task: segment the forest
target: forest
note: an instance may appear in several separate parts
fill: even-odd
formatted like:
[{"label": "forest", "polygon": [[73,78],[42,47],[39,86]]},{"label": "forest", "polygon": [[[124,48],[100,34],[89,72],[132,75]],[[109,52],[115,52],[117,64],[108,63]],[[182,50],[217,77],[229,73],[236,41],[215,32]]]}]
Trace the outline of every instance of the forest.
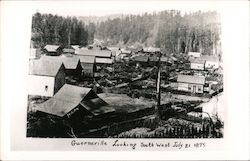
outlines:
[{"label": "forest", "polygon": [[218,13],[212,11],[202,12],[201,11],[182,14],[180,11],[174,10],[161,11],[163,12],[146,13],[138,15],[121,15],[117,17],[105,18],[105,20],[83,22],[88,18],[74,17],[63,17],[55,15],[37,13],[33,15],[32,26],[32,39],[36,47],[40,47],[46,44],[59,44],[65,46],[69,44],[78,44],[84,46],[93,43],[94,38],[95,39],[103,40],[107,46],[119,46],[123,47],[132,45],[136,47],[149,46],[160,47],[164,53],[186,53],[190,51],[196,52],[200,52],[206,55],[221,55],[220,32],[221,32],[220,19]]}]

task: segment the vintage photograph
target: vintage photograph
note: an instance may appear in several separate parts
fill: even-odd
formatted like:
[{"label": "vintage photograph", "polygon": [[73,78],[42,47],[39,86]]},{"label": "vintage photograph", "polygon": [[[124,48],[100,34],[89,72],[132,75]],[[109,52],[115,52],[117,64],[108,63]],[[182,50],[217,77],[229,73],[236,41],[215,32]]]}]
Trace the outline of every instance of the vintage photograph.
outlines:
[{"label": "vintage photograph", "polygon": [[159,138],[183,138],[187,139],[210,138],[224,138],[224,129],[225,115],[227,108],[222,99],[224,95],[223,88],[223,52],[221,46],[221,23],[220,14],[214,10],[204,11],[188,11],[166,9],[158,11],[147,11],[140,13],[132,13],[109,14],[86,16],[73,15],[67,16],[54,13],[36,11],[32,16],[28,80],[29,84],[28,91],[27,122],[26,137],[31,138]]}]

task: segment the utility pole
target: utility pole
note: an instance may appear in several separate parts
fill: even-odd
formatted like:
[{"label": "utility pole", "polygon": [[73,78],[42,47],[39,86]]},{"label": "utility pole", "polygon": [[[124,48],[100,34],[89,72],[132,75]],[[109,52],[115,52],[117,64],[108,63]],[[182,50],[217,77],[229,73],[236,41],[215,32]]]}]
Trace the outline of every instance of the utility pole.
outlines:
[{"label": "utility pole", "polygon": [[161,56],[162,54],[160,53],[158,62],[157,67],[158,70],[156,71],[158,72],[157,77],[157,103],[156,110],[156,114],[158,118],[160,117],[160,113],[161,97]]}]

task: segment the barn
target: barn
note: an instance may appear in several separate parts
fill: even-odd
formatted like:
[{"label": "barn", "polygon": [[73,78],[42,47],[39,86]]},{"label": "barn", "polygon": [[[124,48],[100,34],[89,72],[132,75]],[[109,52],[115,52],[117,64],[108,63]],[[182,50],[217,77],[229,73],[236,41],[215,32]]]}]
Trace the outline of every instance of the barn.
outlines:
[{"label": "barn", "polygon": [[54,96],[45,102],[39,105],[36,109],[37,111],[42,112],[46,114],[53,115],[67,120],[71,122],[75,123],[75,125],[81,124],[81,122],[88,119],[89,118],[104,118],[115,111],[115,109],[114,109],[108,105],[105,101],[98,97],[91,88],[88,88],[65,84]]},{"label": "barn", "polygon": [[43,52],[47,55],[54,56],[58,56],[62,54],[62,47],[58,45],[47,45],[43,48]]},{"label": "barn", "polygon": [[72,76],[78,78],[82,77],[81,76],[82,71],[82,67],[80,61],[81,60],[77,57],[72,57],[74,56],[69,57],[61,56],[53,57],[55,56],[42,56],[41,58],[42,60],[51,61],[55,61],[62,62],[64,64],[65,68],[66,77],[67,76]]},{"label": "barn", "polygon": [[57,62],[59,61],[53,62],[40,59],[38,60],[30,60],[29,72],[28,79],[29,88],[28,89],[28,94],[31,95],[35,95],[51,97],[65,84],[65,76],[66,76],[65,72],[65,68],[62,62]]},{"label": "barn", "polygon": [[204,76],[200,76],[184,75],[178,75],[177,80],[178,85],[178,89],[179,91],[183,91],[193,93],[203,93],[203,91],[205,83],[205,78]]}]

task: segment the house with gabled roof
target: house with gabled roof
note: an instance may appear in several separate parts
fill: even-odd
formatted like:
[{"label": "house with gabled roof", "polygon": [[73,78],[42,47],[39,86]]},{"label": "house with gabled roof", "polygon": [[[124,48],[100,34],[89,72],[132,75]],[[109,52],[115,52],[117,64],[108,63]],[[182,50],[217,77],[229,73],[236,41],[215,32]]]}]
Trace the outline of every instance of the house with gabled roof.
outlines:
[{"label": "house with gabled roof", "polygon": [[36,110],[43,113],[55,116],[71,121],[75,122],[79,122],[83,121],[84,117],[101,117],[102,115],[106,115],[115,112],[115,109],[111,107],[103,100],[96,95],[94,91],[90,88],[81,87],[67,84],[65,84],[54,96],[45,102],[36,107]]},{"label": "house with gabled roof", "polygon": [[65,84],[65,75],[66,77],[65,71],[65,67],[62,62],[54,61],[56,62],[50,61],[48,61],[40,59],[38,60],[30,60],[29,68],[28,83],[28,94],[31,95],[35,95],[51,97]]},{"label": "house with gabled roof", "polygon": [[184,75],[179,75],[177,76],[178,90],[192,93],[203,93],[204,86],[205,84],[205,78],[204,76],[200,76]]},{"label": "house with gabled roof", "polygon": [[81,77],[82,71],[82,67],[80,62],[80,58],[78,57],[72,56],[68,57],[64,56],[42,56],[41,58],[42,60],[51,61],[55,61],[62,62],[64,64],[65,68],[65,72],[67,76],[73,76],[79,78]]},{"label": "house with gabled roof", "polygon": [[45,54],[48,55],[53,56],[57,56],[61,55],[62,51],[62,47],[58,45],[46,45],[46,47],[45,45],[43,49],[42,49]]},{"label": "house with gabled roof", "polygon": [[95,56],[87,56],[77,55],[79,56],[76,56],[80,58],[80,62],[82,67],[82,75],[85,77],[94,77],[94,74],[96,70],[96,60]]},{"label": "house with gabled roof", "polygon": [[198,58],[194,59],[195,58],[191,58],[189,59],[190,63],[190,69],[197,70],[204,70],[205,68],[205,60],[202,60]]}]

